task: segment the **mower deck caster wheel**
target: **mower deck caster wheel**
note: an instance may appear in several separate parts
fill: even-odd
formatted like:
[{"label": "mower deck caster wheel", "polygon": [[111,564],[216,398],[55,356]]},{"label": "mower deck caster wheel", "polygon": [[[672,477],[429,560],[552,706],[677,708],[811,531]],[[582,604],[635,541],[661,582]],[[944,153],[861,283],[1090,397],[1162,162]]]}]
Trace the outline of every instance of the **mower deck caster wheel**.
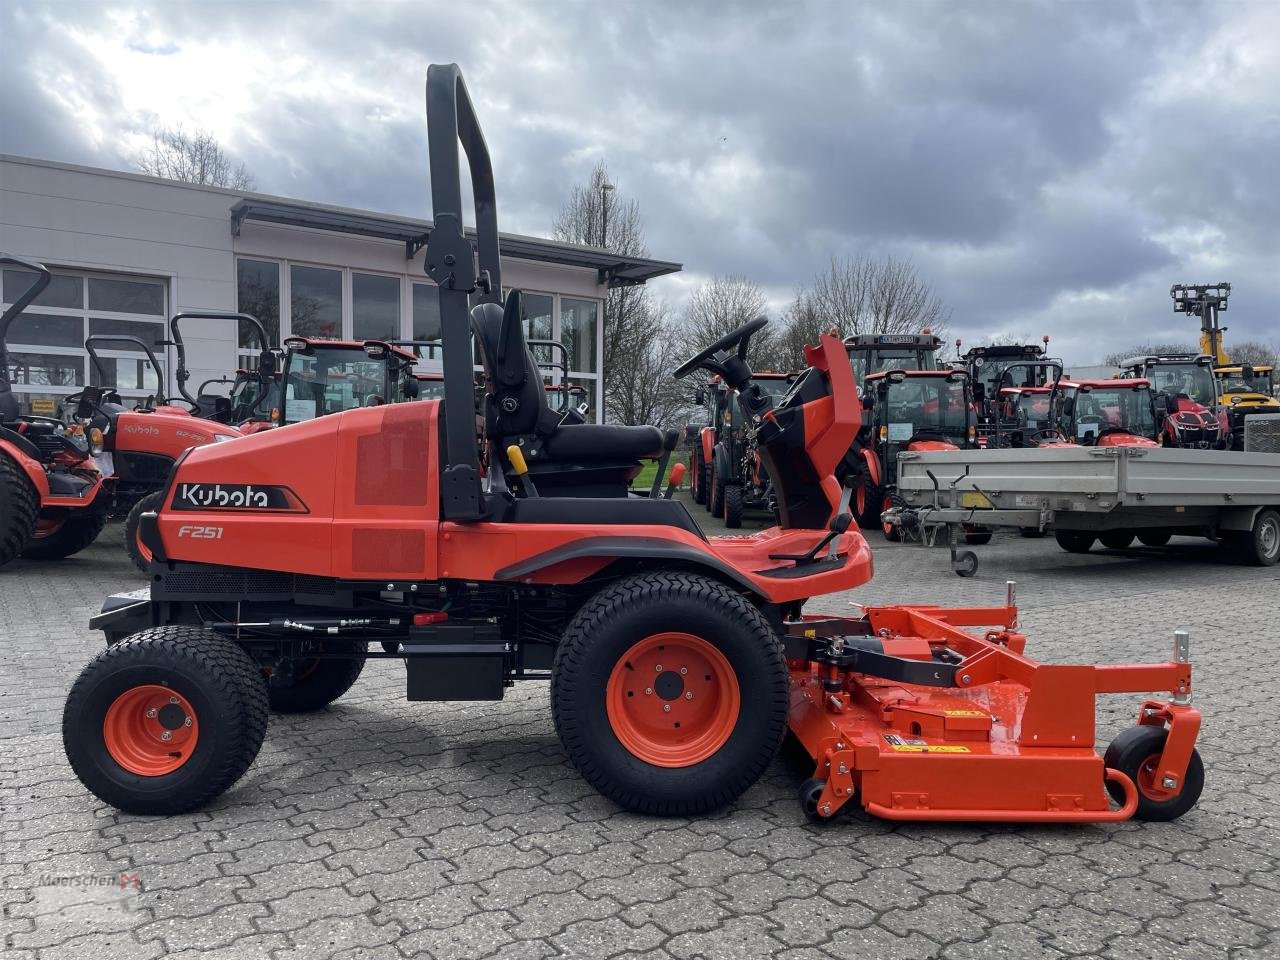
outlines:
[{"label": "mower deck caster wheel", "polygon": [[811,778],[804,781],[799,788],[799,800],[806,819],[815,823],[826,822],[832,815],[828,807],[828,812],[823,812],[819,807],[822,794],[826,787],[826,781],[818,778]]},{"label": "mower deck caster wheel", "polygon": [[[1193,807],[1199,798],[1204,784],[1204,769],[1198,751],[1193,748],[1186,772],[1180,783],[1168,787],[1157,779],[1157,765],[1168,735],[1167,729],[1158,726],[1138,725],[1124,731],[1112,741],[1104,755],[1104,767],[1121,771],[1133,781],[1138,793],[1138,804],[1133,818],[1138,820],[1164,822],[1175,820]],[[1108,780],[1105,787],[1116,802],[1123,804],[1124,794],[1120,785]]]}]

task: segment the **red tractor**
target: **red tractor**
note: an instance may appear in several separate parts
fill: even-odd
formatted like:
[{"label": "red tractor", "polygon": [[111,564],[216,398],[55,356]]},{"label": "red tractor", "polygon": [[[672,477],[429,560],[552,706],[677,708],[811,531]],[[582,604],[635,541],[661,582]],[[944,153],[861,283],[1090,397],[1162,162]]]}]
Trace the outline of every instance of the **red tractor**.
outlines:
[{"label": "red tractor", "polygon": [[1135,356],[1122,361],[1122,376],[1129,379],[1140,378],[1148,381],[1155,395],[1157,424],[1149,435],[1163,446],[1199,449],[1224,449],[1229,445],[1231,433],[1226,413],[1214,412],[1220,409],[1219,384],[1213,373],[1213,358],[1206,355],[1181,354],[1183,355]]},{"label": "red tractor", "polygon": [[1121,380],[1060,380],[1053,389],[1051,403],[1056,426],[1053,430],[1069,444],[1105,447],[1111,446],[1150,447],[1159,446],[1151,437],[1155,434],[1156,410],[1149,382],[1144,379],[1125,379]]},{"label": "red tractor", "polygon": [[[979,447],[999,446],[1010,440],[1009,433],[1015,426],[1002,395],[1007,388],[1035,388],[1051,386],[1063,373],[1062,361],[1047,357],[1049,338],[1046,334],[1042,339],[1042,344],[998,345],[973,347],[954,361],[954,365],[968,373],[977,414],[976,425]],[[963,341],[956,339],[955,344],[958,353]]]},{"label": "red tractor", "polygon": [[[495,193],[487,149],[456,65],[427,73],[428,130],[434,221],[425,261],[440,296],[446,400],[361,408],[192,452],[176,467],[160,509],[143,517],[143,535],[154,551],[148,594],[112,596],[93,622],[109,643],[78,676],[64,705],[63,738],[71,768],[92,793],[122,810],[167,815],[199,808],[229,789],[251,766],[266,734],[268,710],[319,709],[349,689],[370,657],[403,660],[407,696],[414,700],[497,700],[516,681],[549,681],[551,710],[567,759],[592,786],[624,808],[649,815],[694,815],[730,804],[768,769],[789,727],[813,763],[799,794],[807,816],[826,820],[851,801],[886,819],[1078,822],[1176,818],[1194,805],[1203,782],[1185,634],[1167,663],[1102,667],[1047,665],[1028,658],[1013,601],[986,608],[869,607],[847,617],[804,614],[809,597],[859,587],[871,577],[872,560],[835,473],[859,427],[858,392],[843,343],[829,334],[805,351],[808,367],[781,401],[749,389],[748,342],[766,321],[756,320],[710,344],[675,371],[716,373],[734,392],[758,439],[778,496],[779,525],[752,535],[708,539],[673,494],[632,497],[627,486],[643,460],[660,458],[664,440],[656,427],[564,423],[547,405],[542,375],[525,343],[522,294],[502,291]],[[1165,690],[1168,698],[1141,702],[1138,721],[1100,754],[1093,746],[1097,694]],[[469,161],[475,206],[474,245],[463,229],[458,140]],[[476,443],[472,335],[484,369],[484,434]]]},{"label": "red tractor", "polygon": [[112,498],[112,483],[100,470],[97,459],[103,452],[103,437],[98,430],[36,414],[21,414],[10,384],[10,362],[6,342],[11,325],[48,285],[53,277],[44,265],[1,254],[0,263],[13,264],[37,275],[35,281],[0,317],[0,567],[19,556],[36,560],[63,559],[91,545],[105,525]]}]

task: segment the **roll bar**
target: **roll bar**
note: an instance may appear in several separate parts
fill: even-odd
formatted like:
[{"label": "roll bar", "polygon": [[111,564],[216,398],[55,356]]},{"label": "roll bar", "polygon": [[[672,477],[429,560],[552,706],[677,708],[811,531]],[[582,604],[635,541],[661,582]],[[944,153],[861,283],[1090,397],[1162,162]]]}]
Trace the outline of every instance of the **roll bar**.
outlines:
[{"label": "roll bar", "polygon": [[163,372],[151,347],[140,338],[127,335],[92,335],[85,339],[84,345],[101,379],[106,381],[106,371],[94,346],[105,343],[129,343],[141,348],[157,377],[157,388],[155,394],[155,402],[160,405],[167,403],[164,391],[164,379]]},{"label": "roll bar", "polygon": [[[170,319],[171,345],[175,347],[177,358],[175,373],[175,383],[180,394],[192,407],[194,412],[199,416],[200,406],[197,399],[191,396],[186,385],[191,375],[186,366],[185,345],[180,332],[179,323],[183,320],[237,320],[237,344],[239,322],[247,323],[252,329],[259,344],[259,381],[262,387],[251,409],[254,414],[267,395],[268,382],[274,377],[274,359],[265,329],[257,318],[248,314],[237,312],[203,311],[190,311],[176,314]],[[272,355],[270,372],[266,366],[266,355]]]},{"label": "roll bar", "polygon": [[[473,375],[470,339],[471,294],[480,290],[479,303],[500,303],[501,295],[500,257],[494,179],[490,155],[459,67],[455,64],[433,64],[428,67],[425,91],[433,222],[426,249],[425,270],[437,285],[442,329],[445,397],[473,396]],[[475,414],[471,403],[454,403],[445,405],[445,465],[442,474],[442,508],[445,519],[478,520],[486,514],[475,434]],[[467,157],[474,202],[475,250],[464,232],[458,143]]]},{"label": "roll bar", "polygon": [[51,282],[52,274],[43,264],[0,253],[0,265],[13,264],[35,272],[37,276],[35,281],[0,317],[0,423],[16,419],[18,412],[18,404],[12,393],[9,375],[9,361],[7,351],[7,337],[10,325],[25,309]]}]

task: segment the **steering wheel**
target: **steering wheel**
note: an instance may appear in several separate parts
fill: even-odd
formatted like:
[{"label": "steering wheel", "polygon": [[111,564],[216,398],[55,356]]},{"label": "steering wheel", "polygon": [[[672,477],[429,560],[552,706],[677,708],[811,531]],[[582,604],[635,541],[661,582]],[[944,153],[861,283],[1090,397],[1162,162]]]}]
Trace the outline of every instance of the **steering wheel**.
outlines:
[{"label": "steering wheel", "polygon": [[673,374],[676,379],[683,378],[697,368],[702,367],[723,376],[726,372],[723,364],[711,360],[716,355],[737,345],[736,356],[739,361],[745,361],[751,337],[768,323],[768,318],[761,316],[743,325],[723,336],[678,367]]},{"label": "steering wheel", "polygon": [[1057,429],[1051,428],[1044,428],[1032,432],[1024,436],[1024,443],[1032,443],[1038,445],[1043,442],[1058,442],[1063,440],[1062,435]]}]

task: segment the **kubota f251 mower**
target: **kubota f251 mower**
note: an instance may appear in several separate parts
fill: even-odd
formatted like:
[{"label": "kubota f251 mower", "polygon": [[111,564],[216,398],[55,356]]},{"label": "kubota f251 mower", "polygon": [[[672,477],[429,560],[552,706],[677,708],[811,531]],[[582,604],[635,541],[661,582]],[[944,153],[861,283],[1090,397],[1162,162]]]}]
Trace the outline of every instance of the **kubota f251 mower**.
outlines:
[{"label": "kubota f251 mower", "polygon": [[[252,763],[265,734],[267,709],[320,708],[351,687],[367,656],[402,658],[410,700],[496,700],[515,680],[548,679],[556,729],[569,759],[594,787],[628,809],[655,814],[693,814],[724,806],[755,782],[778,750],[788,725],[813,759],[813,776],[800,791],[807,813],[824,819],[852,801],[889,819],[1090,821],[1177,817],[1196,801],[1202,782],[1186,644],[1165,664],[1107,667],[1044,665],[1027,658],[1012,599],[996,608],[870,607],[855,617],[807,616],[809,597],[860,586],[871,576],[871,555],[848,510],[850,492],[834,476],[861,419],[856,386],[844,344],[830,334],[805,351],[809,366],[780,400],[749,389],[748,343],[766,321],[755,320],[709,345],[675,373],[716,372],[739,396],[777,489],[780,525],[749,536],[707,539],[676,499],[628,495],[628,479],[641,459],[661,456],[663,439],[657,428],[563,423],[548,409],[542,377],[524,341],[521,293],[512,290],[503,304],[494,187],[487,149],[457,66],[431,66],[426,85],[434,223],[425,261],[440,294],[446,399],[359,409],[191,452],[176,468],[161,509],[143,519],[154,556],[149,596],[113,596],[95,621],[109,644],[80,674],[67,699],[62,730],[71,766],[89,789],[111,804],[132,811],[171,813],[199,807],[231,786]],[[1098,693],[1165,690],[1167,699],[1142,702],[1134,725],[1101,756],[1094,749],[1094,700]],[[457,140],[469,159],[476,218],[475,248],[463,231]],[[476,439],[471,333],[482,357],[485,383],[484,459]],[[583,471],[591,496],[577,495],[573,477]]]}]

